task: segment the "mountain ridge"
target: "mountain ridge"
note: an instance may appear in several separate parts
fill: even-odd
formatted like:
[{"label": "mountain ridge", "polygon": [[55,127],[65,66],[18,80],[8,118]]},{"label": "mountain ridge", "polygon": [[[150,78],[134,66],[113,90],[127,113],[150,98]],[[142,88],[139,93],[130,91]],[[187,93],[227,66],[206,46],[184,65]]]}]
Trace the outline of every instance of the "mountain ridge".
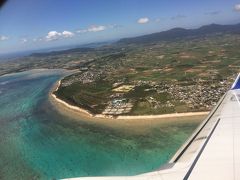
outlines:
[{"label": "mountain ridge", "polygon": [[232,25],[227,25],[213,24],[202,26],[196,29],[175,28],[168,30],[154,33],[145,35],[127,38],[122,38],[116,43],[121,44],[142,43],[148,43],[162,41],[170,41],[178,39],[182,39],[191,37],[196,36],[203,36],[212,34],[217,33],[233,33],[240,34],[240,23]]}]

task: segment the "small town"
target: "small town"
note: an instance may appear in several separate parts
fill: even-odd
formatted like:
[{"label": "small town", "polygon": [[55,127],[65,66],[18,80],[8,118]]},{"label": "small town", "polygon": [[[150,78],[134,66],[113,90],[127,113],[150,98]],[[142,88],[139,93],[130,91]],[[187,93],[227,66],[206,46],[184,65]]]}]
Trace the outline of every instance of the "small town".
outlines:
[{"label": "small town", "polygon": [[[172,81],[165,81],[161,82],[137,80],[127,83],[123,80],[118,80],[112,83],[108,82],[107,90],[106,91],[100,99],[104,96],[104,101],[97,103],[97,99],[89,99],[89,94],[89,92],[82,94],[81,98],[83,99],[88,98],[85,100],[92,101],[91,107],[97,108],[100,103],[102,105],[97,114],[101,114],[109,116],[127,115],[137,113],[139,108],[144,108],[147,114],[167,113],[168,112],[174,113],[179,112],[210,111],[217,103],[221,97],[230,87],[235,77],[234,76],[230,76],[223,80],[219,80],[213,79],[209,80],[197,79],[191,82],[189,81],[184,82]],[[71,78],[67,78],[62,81],[61,87],[69,88],[73,84],[83,85],[88,87],[91,84],[97,83],[103,76],[103,71],[86,70],[79,73],[73,74]],[[103,84],[99,84],[100,87]]]},{"label": "small town", "polygon": [[[214,83],[209,85],[209,82],[202,82],[198,84],[194,85],[185,86],[181,86],[177,84],[163,84],[159,85],[153,82],[138,82],[136,86],[132,86],[131,91],[134,91],[134,87],[142,86],[147,83],[152,86],[144,91],[155,91],[159,94],[164,93],[168,93],[171,100],[164,102],[159,101],[151,96],[144,97],[143,99],[150,104],[150,107],[155,109],[164,108],[174,108],[177,101],[178,102],[183,103],[186,107],[192,111],[208,111],[212,109],[217,103],[222,96],[231,86],[232,80],[224,80],[218,84]],[[123,92],[119,93],[119,92],[112,95],[113,100],[109,101],[108,105],[102,114],[107,115],[113,115],[128,114],[136,103],[136,99],[129,99],[123,98],[124,96]]]}]

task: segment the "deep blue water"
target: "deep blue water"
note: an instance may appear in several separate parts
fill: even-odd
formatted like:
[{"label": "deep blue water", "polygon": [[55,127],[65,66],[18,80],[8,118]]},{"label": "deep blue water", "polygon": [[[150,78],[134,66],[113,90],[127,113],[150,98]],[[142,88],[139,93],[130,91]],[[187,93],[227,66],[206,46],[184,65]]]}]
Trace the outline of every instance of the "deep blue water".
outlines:
[{"label": "deep blue water", "polygon": [[27,72],[0,77],[0,179],[54,179],[83,176],[124,175],[133,175],[154,170],[165,164],[197,126],[199,121],[171,123],[160,123],[154,126],[148,125],[147,130],[140,133],[129,132],[124,130],[86,122],[81,120],[77,121],[58,113],[48,100],[48,94],[52,86],[63,74],[59,71],[44,71],[39,73]]}]

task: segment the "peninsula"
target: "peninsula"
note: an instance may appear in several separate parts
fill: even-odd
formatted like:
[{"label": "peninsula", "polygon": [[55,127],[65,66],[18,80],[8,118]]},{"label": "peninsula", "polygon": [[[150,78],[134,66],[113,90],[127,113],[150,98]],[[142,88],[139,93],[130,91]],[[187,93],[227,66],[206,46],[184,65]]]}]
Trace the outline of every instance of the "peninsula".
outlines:
[{"label": "peninsula", "polygon": [[208,111],[204,112],[194,112],[180,113],[176,113],[157,115],[132,115],[126,116],[128,115],[117,116],[107,115],[103,113],[104,114],[94,114],[87,110],[83,108],[79,107],[75,105],[70,104],[63,100],[62,100],[55,95],[55,94],[58,90],[61,84],[61,80],[59,80],[54,86],[51,91],[50,94],[50,100],[54,105],[59,106],[66,107],[71,113],[71,111],[76,113],[80,115],[79,116],[83,117],[86,116],[91,118],[95,118],[99,119],[100,118],[104,118],[104,119],[108,118],[113,119],[111,118],[120,119],[126,119],[124,120],[133,119],[131,120],[138,119],[136,120],[143,119],[158,119],[175,118],[199,116],[205,116],[210,113]]}]

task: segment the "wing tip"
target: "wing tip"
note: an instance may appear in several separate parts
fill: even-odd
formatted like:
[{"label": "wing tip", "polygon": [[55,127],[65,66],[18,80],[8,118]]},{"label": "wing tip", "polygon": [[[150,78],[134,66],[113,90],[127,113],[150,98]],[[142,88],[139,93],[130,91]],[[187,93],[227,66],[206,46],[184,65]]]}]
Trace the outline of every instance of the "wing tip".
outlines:
[{"label": "wing tip", "polygon": [[236,79],[231,88],[231,90],[233,90],[240,89],[240,73],[239,73]]}]

